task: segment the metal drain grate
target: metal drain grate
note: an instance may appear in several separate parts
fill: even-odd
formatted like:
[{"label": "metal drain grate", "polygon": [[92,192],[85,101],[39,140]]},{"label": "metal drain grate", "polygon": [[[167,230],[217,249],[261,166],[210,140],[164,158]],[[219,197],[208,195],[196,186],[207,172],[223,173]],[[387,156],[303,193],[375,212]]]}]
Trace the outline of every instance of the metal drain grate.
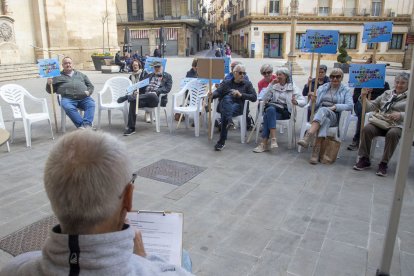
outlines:
[{"label": "metal drain grate", "polygon": [[154,163],[139,170],[137,173],[139,176],[163,182],[179,186],[187,182],[205,170],[207,168],[193,165],[176,161],[169,160],[165,159],[162,159]]},{"label": "metal drain grate", "polygon": [[0,249],[14,256],[27,252],[32,251],[40,250],[42,247],[52,227],[58,224],[58,219],[54,216],[49,216],[19,230],[7,236],[0,240]]}]

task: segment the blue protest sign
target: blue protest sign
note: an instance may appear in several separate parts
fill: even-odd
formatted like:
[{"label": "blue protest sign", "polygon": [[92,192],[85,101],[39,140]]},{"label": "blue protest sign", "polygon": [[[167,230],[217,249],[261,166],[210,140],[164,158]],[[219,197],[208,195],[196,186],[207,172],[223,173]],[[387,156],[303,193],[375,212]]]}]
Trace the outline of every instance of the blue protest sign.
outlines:
[{"label": "blue protest sign", "polygon": [[[212,79],[211,82],[212,80],[212,84],[219,84],[223,81],[220,79]],[[197,79],[201,82],[199,83],[208,83],[209,81],[209,79],[201,78]]]},{"label": "blue protest sign", "polygon": [[224,60],[225,62],[224,67],[224,71],[225,75],[229,74],[230,72],[230,59],[229,57],[225,57]]},{"label": "blue protest sign", "polygon": [[308,30],[306,31],[304,48],[309,52],[329,54],[336,54],[338,46],[339,35],[339,31],[323,30]]},{"label": "blue protest sign", "polygon": [[38,62],[39,74],[41,78],[51,78],[60,75],[59,62],[57,59],[39,59]]},{"label": "blue protest sign", "polygon": [[365,43],[388,42],[391,41],[392,37],[392,33],[393,23],[392,21],[383,21],[385,22],[364,23],[364,28],[362,42]]},{"label": "blue protest sign", "polygon": [[161,62],[164,69],[165,71],[166,67],[166,62],[168,61],[164,58],[152,57],[147,57],[146,60],[144,70],[145,70],[149,73],[155,72],[152,66],[153,62],[157,61]]},{"label": "blue protest sign", "polygon": [[383,88],[385,79],[385,64],[351,64],[349,71],[349,86],[357,88]]},{"label": "blue protest sign", "polygon": [[310,52],[308,48],[306,48],[306,34],[304,34],[300,36],[300,41],[299,45],[302,47],[300,49],[301,51],[307,53],[305,52]]},{"label": "blue protest sign", "polygon": [[149,85],[149,78],[147,78],[143,80],[128,87],[127,90],[127,94],[131,94],[136,90]]}]

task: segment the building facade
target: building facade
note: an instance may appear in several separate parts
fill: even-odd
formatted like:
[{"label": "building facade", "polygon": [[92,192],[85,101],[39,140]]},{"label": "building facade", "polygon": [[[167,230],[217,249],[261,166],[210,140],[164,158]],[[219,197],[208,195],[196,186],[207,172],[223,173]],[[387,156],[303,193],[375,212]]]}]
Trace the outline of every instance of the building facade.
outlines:
[{"label": "building facade", "polygon": [[92,53],[115,52],[119,47],[116,20],[116,9],[115,0],[73,0],[69,1],[59,0],[0,0],[0,64],[36,63],[37,59],[62,56],[67,55],[73,58],[78,69],[89,69],[93,67],[91,57]]},{"label": "building facade", "polygon": [[[203,39],[202,41],[204,24],[203,13],[207,12],[204,8],[204,1],[188,0],[117,0],[116,2],[118,33],[120,40],[120,46],[125,45],[130,46],[131,51],[137,50],[142,55],[148,54],[152,55],[154,51],[157,47],[164,51],[165,56],[185,56],[204,48]],[[125,30],[130,33],[125,35]],[[130,41],[124,41],[129,38]]]},{"label": "building facade", "polygon": [[[377,53],[377,59],[392,62],[403,62],[405,53],[407,36],[410,30],[414,0],[330,0],[297,0],[299,6],[297,20],[295,46],[296,54],[302,58],[309,58],[310,54],[300,53],[301,43],[300,37],[309,29],[330,30],[338,30],[340,34],[340,43],[346,41],[348,54],[357,59],[365,59],[373,53],[373,45],[362,43],[363,24],[367,22],[390,21],[394,23],[391,43],[379,43]],[[291,0],[212,0],[211,12],[215,14],[225,14],[222,18],[226,18],[224,24],[216,17],[211,17],[210,23],[215,26],[212,36],[217,37],[228,42],[232,45],[233,50],[245,56],[260,58],[287,58],[290,48],[291,26],[290,6]],[[336,59],[336,55],[325,55],[324,59]]]}]

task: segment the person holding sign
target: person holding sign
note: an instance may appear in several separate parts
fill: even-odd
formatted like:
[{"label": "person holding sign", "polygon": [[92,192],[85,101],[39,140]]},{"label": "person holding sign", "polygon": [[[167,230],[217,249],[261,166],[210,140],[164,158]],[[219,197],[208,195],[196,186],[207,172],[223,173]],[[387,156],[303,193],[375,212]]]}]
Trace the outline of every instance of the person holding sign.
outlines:
[{"label": "person holding sign", "polygon": [[214,147],[216,151],[220,151],[224,149],[228,130],[227,128],[228,124],[232,119],[232,117],[239,116],[243,114],[244,101],[247,100],[254,102],[257,100],[256,92],[250,81],[245,80],[246,71],[244,65],[239,64],[235,66],[233,73],[234,77],[233,79],[223,81],[221,85],[213,92],[209,91],[208,96],[214,99],[219,98],[218,111],[221,115],[221,125],[220,138]]},{"label": "person holding sign", "polygon": [[126,223],[127,212],[131,211],[133,202],[134,181],[138,175],[132,173],[131,161],[128,157],[129,153],[125,145],[115,137],[106,133],[87,130],[71,132],[60,138],[50,151],[44,170],[44,186],[53,211],[60,223],[51,229],[49,236],[41,251],[28,252],[20,255],[13,259],[0,271],[0,275],[138,275],[142,276],[157,275],[193,275],[182,267],[166,263],[158,256],[152,255],[147,255],[140,232]]},{"label": "person holding sign", "polygon": [[286,68],[281,67],[276,72],[278,80],[276,84],[271,84],[261,92],[265,94],[262,99],[265,105],[264,108],[263,122],[262,141],[257,147],[253,149],[253,152],[260,153],[269,150],[268,143],[269,138],[271,138],[270,149],[278,147],[276,136],[276,124],[278,120],[286,120],[290,118],[294,105],[305,106],[306,102],[305,98],[300,94],[300,90],[291,81],[290,71]]},{"label": "person holding sign", "polygon": [[[354,109],[356,115],[358,119],[356,126],[356,130],[353,139],[352,143],[346,148],[351,151],[355,151],[358,150],[359,146],[360,138],[361,122],[362,112],[362,103],[358,100],[361,95],[362,88],[355,88],[354,91],[353,95]],[[381,95],[386,91],[390,89],[389,83],[385,81],[384,83],[384,87],[382,88],[367,88],[368,96],[371,100],[375,100],[377,97]],[[370,64],[372,63],[372,59],[371,57],[367,59],[366,64]]]},{"label": "person holding sign", "polygon": [[311,124],[311,126],[304,137],[298,141],[298,145],[299,145],[307,149],[313,137],[317,136],[310,161],[311,164],[317,164],[319,161],[319,154],[322,141],[327,135],[329,127],[333,127],[338,126],[340,118],[340,113],[343,111],[351,111],[353,107],[352,94],[351,96],[350,88],[342,83],[343,77],[343,71],[339,68],[334,68],[331,72],[329,78],[330,78],[330,82],[323,85],[318,88],[315,106],[315,115]]},{"label": "person holding sign", "polygon": [[[47,79],[46,91],[50,94],[51,92],[51,85],[53,85],[53,89],[56,93],[61,95],[61,105],[70,119],[71,119],[77,128],[83,128],[92,127],[95,110],[95,102],[91,96],[94,90],[94,87],[86,75],[78,71],[73,69],[73,60],[69,57],[65,57],[62,61],[63,70],[61,72],[62,75]],[[79,114],[78,109],[84,110],[84,118]]]},{"label": "person holding sign", "polygon": [[[388,163],[392,156],[397,146],[402,133],[402,129],[405,116],[405,109],[407,102],[407,98],[410,74],[402,72],[396,75],[394,89],[386,91],[374,100],[366,100],[366,111],[375,111],[368,120],[370,122],[362,129],[361,140],[358,153],[359,159],[353,168],[360,171],[371,167],[370,158],[369,160],[372,140],[378,136],[385,136],[385,145],[383,154],[376,173],[379,176],[387,176]],[[360,93],[363,95],[367,95],[368,91],[364,90]]]},{"label": "person holding sign", "polygon": [[[136,100],[133,99],[139,94],[139,99],[138,97],[139,104],[138,108],[148,107],[150,108],[157,107],[159,102],[159,96],[162,94],[168,94],[172,87],[172,79],[171,75],[166,72],[163,72],[163,68],[162,63],[158,61],[154,61],[152,65],[155,71],[144,78],[149,78],[149,85],[140,89],[134,93],[130,100],[129,112],[128,117],[128,123],[127,128],[124,133],[124,136],[128,136],[135,133],[136,115]],[[161,100],[161,106],[165,107],[169,98],[165,95]],[[139,70],[139,62],[134,60],[136,70]],[[125,97],[121,99],[126,100]],[[120,102],[121,97],[118,101]]]},{"label": "person holding sign", "polygon": [[[308,83],[304,86],[302,93],[303,96],[308,96],[308,94],[310,94],[309,96],[312,96],[314,91],[318,88],[322,85],[329,82],[330,81],[329,77],[326,76],[327,68],[327,66],[325,65],[320,65],[319,67],[318,76],[317,78],[313,78],[309,77],[308,79]],[[309,83],[311,86],[310,91],[309,88]],[[315,88],[315,82],[316,84],[316,89]]]}]

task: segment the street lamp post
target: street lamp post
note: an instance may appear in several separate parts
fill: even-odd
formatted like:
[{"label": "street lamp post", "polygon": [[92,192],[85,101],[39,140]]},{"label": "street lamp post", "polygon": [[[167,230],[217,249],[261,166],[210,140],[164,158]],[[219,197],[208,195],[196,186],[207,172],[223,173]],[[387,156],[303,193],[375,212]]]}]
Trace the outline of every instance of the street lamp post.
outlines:
[{"label": "street lamp post", "polygon": [[286,64],[284,65],[291,69],[292,73],[292,74],[299,75],[304,74],[303,70],[296,62],[295,48],[296,32],[296,28],[298,13],[299,1],[297,0],[291,0],[290,4],[291,12],[290,17],[291,15],[291,28],[290,47],[290,51],[288,55],[288,60]]}]

